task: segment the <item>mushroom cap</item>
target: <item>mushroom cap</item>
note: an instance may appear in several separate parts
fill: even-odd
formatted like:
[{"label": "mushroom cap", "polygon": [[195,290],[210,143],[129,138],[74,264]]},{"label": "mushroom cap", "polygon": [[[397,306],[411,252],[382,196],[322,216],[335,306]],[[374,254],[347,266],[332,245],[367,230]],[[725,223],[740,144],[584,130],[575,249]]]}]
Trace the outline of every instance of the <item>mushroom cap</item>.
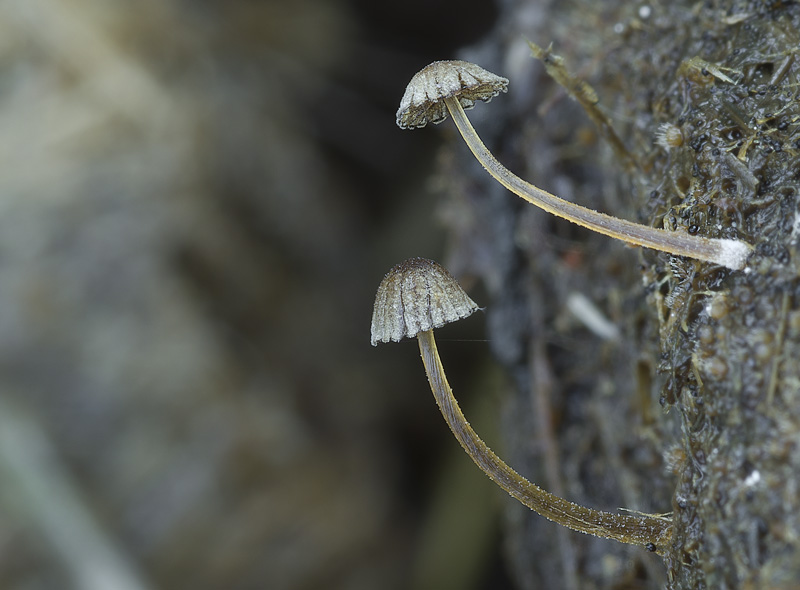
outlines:
[{"label": "mushroom cap", "polygon": [[507,92],[508,79],[496,75],[472,63],[458,60],[433,62],[414,75],[407,87],[400,104],[396,117],[397,125],[402,128],[422,128],[429,122],[437,124],[445,120],[448,114],[447,108],[443,101],[444,98],[456,96],[464,109],[471,109],[477,99],[487,102],[501,92]]},{"label": "mushroom cap", "polygon": [[464,291],[453,276],[437,262],[423,258],[411,258],[395,266],[386,274],[377,291],[371,325],[371,343],[374,347],[379,342],[395,342],[467,317],[479,308]]}]

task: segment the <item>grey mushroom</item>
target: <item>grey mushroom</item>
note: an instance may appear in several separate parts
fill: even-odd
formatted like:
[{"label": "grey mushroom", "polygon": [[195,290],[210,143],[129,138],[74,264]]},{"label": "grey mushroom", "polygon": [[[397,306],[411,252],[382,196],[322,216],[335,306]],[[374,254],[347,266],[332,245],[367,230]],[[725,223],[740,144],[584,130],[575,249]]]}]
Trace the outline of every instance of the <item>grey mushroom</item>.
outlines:
[{"label": "grey mushroom", "polygon": [[592,210],[562,199],[523,180],[502,165],[483,143],[467,117],[464,109],[472,107],[476,100],[487,101],[498,94],[507,90],[508,80],[470,63],[462,61],[437,61],[425,67],[413,77],[407,87],[396,116],[397,125],[403,128],[422,128],[429,122],[440,123],[450,115],[471,151],[484,168],[501,184],[515,194],[550,213],[597,232],[636,245],[718,264],[736,270],[743,269],[753,249],[751,245],[739,240],[704,237],[677,231],[669,231],[635,223]]},{"label": "grey mushroom", "polygon": [[446,377],[433,334],[433,329],[469,316],[479,308],[463,290],[454,277],[436,262],[422,258],[412,258],[392,268],[382,281],[377,292],[371,326],[371,343],[392,342],[416,336],[429,383],[438,407],[458,442],[482,471],[509,494],[542,516],[576,531],[641,546],[660,553],[666,550],[672,529],[670,520],[658,515],[615,514],[585,507],[551,494],[522,477],[494,453],[470,426],[457,403]]}]

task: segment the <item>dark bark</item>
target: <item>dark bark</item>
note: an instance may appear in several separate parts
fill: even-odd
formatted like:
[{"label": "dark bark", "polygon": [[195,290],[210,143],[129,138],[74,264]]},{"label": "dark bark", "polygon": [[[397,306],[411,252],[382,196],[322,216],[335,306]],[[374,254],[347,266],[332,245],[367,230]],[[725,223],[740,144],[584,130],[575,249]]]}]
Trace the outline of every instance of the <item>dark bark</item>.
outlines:
[{"label": "dark bark", "polygon": [[[650,512],[674,511],[674,538],[663,560],[641,549],[566,532],[514,503],[508,506],[507,553],[520,587],[791,588],[800,580],[800,497],[798,491],[800,396],[800,298],[797,251],[800,150],[799,68],[793,53],[799,42],[800,6],[788,1],[678,3],[506,2],[493,36],[462,56],[511,79],[509,94],[474,110],[476,127],[501,161],[527,179],[556,194],[619,217],[714,237],[742,238],[757,247],[747,272],[737,272],[690,260],[631,249],[542,214],[497,186],[460,146],[450,165],[451,197],[465,213],[452,219],[454,270],[469,269],[483,277],[493,298],[487,312],[494,352],[515,379],[518,395],[509,401],[507,425],[510,463],[525,475],[576,502],[607,510],[619,507]],[[593,85],[618,134],[640,165],[631,169],[600,137],[590,120],[529,54],[523,35],[565,57],[568,67]],[[619,338],[591,331],[567,303],[577,295],[588,298],[619,331]],[[674,132],[670,141],[654,141],[665,124]]]}]

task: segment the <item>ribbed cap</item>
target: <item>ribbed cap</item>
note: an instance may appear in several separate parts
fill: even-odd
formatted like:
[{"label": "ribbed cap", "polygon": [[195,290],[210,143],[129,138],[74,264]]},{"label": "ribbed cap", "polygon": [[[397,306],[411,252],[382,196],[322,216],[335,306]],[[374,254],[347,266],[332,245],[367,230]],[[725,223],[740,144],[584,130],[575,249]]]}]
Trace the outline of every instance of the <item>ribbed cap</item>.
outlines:
[{"label": "ribbed cap", "polygon": [[382,281],[376,295],[371,326],[371,342],[374,347],[379,342],[396,342],[407,337],[414,337],[420,332],[436,328],[469,316],[479,308],[464,291],[452,275],[438,263],[424,258],[412,258],[390,269]]},{"label": "ribbed cap", "polygon": [[442,102],[444,98],[456,96],[464,109],[471,109],[477,99],[487,102],[499,93],[507,91],[508,79],[496,75],[472,63],[458,60],[432,62],[415,75],[408,84],[396,116],[397,125],[402,128],[422,128],[429,122],[437,124],[445,120],[448,115],[447,106]]}]

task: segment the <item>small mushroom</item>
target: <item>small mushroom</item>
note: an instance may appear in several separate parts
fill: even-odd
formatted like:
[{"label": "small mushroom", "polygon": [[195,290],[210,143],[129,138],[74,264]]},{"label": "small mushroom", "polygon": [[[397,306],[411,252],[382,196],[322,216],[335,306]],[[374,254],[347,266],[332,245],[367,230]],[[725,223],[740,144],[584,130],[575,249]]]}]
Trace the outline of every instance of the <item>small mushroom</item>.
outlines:
[{"label": "small mushroom", "polygon": [[421,332],[431,330],[467,317],[479,308],[447,270],[435,262],[424,258],[411,258],[392,268],[382,281],[377,292],[371,324],[371,342],[374,347],[379,342],[395,342],[415,336]]},{"label": "small mushroom", "polygon": [[502,461],[482,440],[467,422],[449,386],[433,335],[433,329],[468,316],[479,309],[450,274],[436,262],[422,258],[412,258],[392,268],[383,279],[377,291],[371,326],[371,343],[399,341],[403,338],[416,336],[431,389],[441,412],[457,440],[481,470],[513,497],[542,516],[576,531],[641,546],[660,553],[666,550],[672,529],[669,519],[655,515],[614,514],[581,506],[547,492],[524,478]]},{"label": "small mushroom", "polygon": [[408,85],[397,112],[396,121],[401,128],[422,128],[429,122],[440,123],[450,114],[467,145],[484,168],[499,182],[513,193],[551,213],[587,228],[632,244],[714,263],[736,270],[742,270],[753,249],[751,245],[739,240],[711,238],[654,228],[624,220],[592,210],[562,199],[523,180],[504,167],[491,153],[478,136],[464,110],[473,107],[476,100],[488,101],[501,92],[506,92],[508,80],[485,70],[474,64],[457,61],[436,61],[425,67],[413,77]]}]

